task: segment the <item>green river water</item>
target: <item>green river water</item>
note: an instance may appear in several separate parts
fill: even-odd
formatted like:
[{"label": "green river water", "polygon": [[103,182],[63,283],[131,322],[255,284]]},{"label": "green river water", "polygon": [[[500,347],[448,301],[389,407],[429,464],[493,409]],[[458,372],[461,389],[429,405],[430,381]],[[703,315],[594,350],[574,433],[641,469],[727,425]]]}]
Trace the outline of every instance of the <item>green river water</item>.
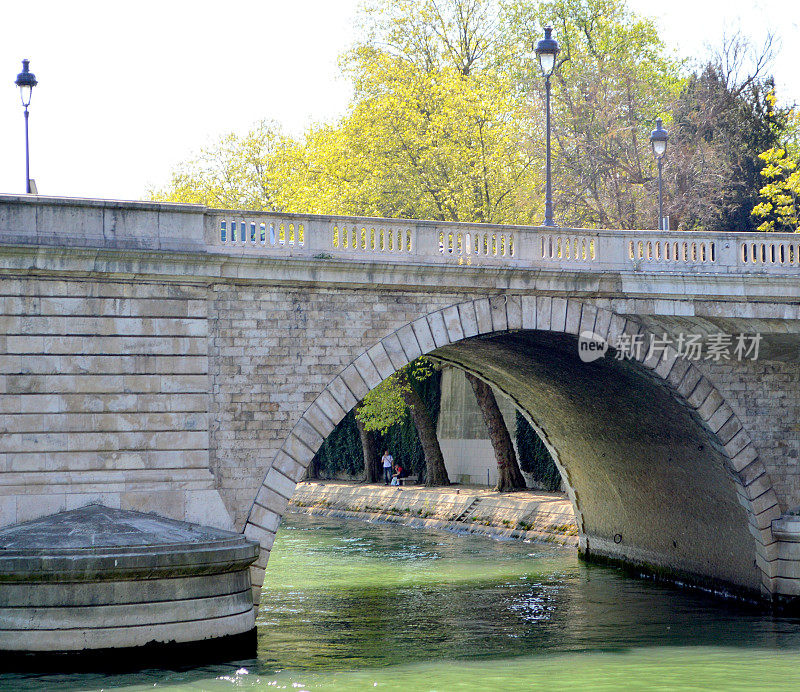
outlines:
[{"label": "green river water", "polygon": [[291,515],[285,517],[272,552],[258,624],[258,657],[229,664],[174,670],[148,670],[116,675],[0,675],[0,689],[89,690],[432,690],[634,689],[707,690],[800,689],[800,620],[774,617],[751,608],[625,576],[615,569],[581,564],[572,549],[405,528],[394,525]]}]

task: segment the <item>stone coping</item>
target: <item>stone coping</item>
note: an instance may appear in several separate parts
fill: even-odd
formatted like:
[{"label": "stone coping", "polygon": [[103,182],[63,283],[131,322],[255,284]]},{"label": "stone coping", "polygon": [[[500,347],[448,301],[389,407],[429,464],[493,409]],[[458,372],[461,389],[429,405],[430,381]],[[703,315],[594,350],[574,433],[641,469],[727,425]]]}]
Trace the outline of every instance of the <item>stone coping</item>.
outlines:
[{"label": "stone coping", "polygon": [[183,576],[220,573],[244,569],[258,558],[259,545],[240,534],[159,517],[155,515],[94,505],[84,507],[0,529],[0,582],[99,581]]},{"label": "stone coping", "polygon": [[777,519],[772,520],[772,533],[778,540],[793,543],[800,543],[800,516],[795,514],[786,514]]},{"label": "stone coping", "polygon": [[77,207],[83,207],[113,209],[130,209],[138,211],[167,211],[173,213],[205,213],[208,209],[203,205],[197,204],[133,200],[108,199],[73,197],[64,197],[24,194],[0,194],[0,203],[44,206]]}]

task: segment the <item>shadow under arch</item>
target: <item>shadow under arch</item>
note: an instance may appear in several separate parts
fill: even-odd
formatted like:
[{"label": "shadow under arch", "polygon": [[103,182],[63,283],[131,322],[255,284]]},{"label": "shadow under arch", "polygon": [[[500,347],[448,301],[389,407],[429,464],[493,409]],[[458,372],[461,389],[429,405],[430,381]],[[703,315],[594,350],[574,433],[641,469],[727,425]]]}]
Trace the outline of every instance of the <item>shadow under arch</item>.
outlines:
[{"label": "shadow under arch", "polygon": [[560,469],[579,524],[581,550],[587,557],[617,560],[658,574],[715,588],[769,595],[773,590],[773,540],[767,511],[778,503],[770,480],[754,446],[731,407],[698,368],[669,347],[649,355],[644,348],[636,359],[618,361],[610,357],[587,364],[578,359],[577,335],[588,330],[612,344],[622,335],[648,334],[633,320],[578,300],[548,297],[500,295],[463,302],[425,315],[401,327],[359,355],[330,382],[305,412],[277,453],[250,510],[244,533],[262,545],[262,554],[253,569],[254,601],[258,600],[268,557],[281,517],[296,486],[325,437],[370,389],[416,358],[424,354],[473,372],[511,397],[545,441]]}]

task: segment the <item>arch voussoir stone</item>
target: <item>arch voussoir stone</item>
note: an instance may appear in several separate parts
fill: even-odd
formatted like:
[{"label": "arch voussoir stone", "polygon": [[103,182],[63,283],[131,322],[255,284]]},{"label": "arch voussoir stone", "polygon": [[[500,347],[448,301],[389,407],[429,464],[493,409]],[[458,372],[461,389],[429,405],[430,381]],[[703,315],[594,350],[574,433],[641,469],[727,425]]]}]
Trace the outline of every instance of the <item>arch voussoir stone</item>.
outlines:
[{"label": "arch voussoir stone", "polygon": [[608,310],[602,308],[598,308],[594,327],[592,332],[603,339],[607,339],[608,332],[613,314]]},{"label": "arch voussoir stone", "polygon": [[445,346],[451,342],[442,312],[443,311],[437,311],[428,315],[427,318],[431,333],[436,347],[439,348]]},{"label": "arch voussoir stone", "polygon": [[441,311],[446,329],[448,334],[448,338],[451,343],[459,341],[464,338],[464,330],[461,323],[458,306],[453,305],[446,308]]},{"label": "arch voussoir stone", "polygon": [[293,431],[287,438],[281,450],[304,467],[307,467],[313,458],[316,451],[306,446],[298,436]]},{"label": "arch voussoir stone", "polygon": [[606,338],[607,343],[612,346],[617,343],[624,332],[626,324],[626,319],[614,313],[610,320],[609,327]]},{"label": "arch voussoir stone", "polygon": [[399,370],[410,362],[404,350],[397,332],[393,332],[382,340],[383,346],[388,356],[395,371]]},{"label": "arch voussoir stone", "polygon": [[536,330],[537,310],[537,296],[525,295],[521,297],[521,328],[527,330]]},{"label": "arch voussoir stone", "polygon": [[306,420],[323,439],[327,437],[335,428],[336,426],[326,414],[319,404],[319,396],[309,407],[304,413],[302,418]]},{"label": "arch voussoir stone", "polygon": [[335,402],[342,410],[341,418],[337,420],[331,417],[331,420],[337,423],[341,420],[352,407],[355,406],[358,400],[348,385],[344,378],[345,373],[353,374],[351,368],[346,368],[342,374],[333,379],[326,389],[331,395]]},{"label": "arch voussoir stone", "polygon": [[578,335],[585,332],[594,333],[595,325],[598,312],[597,308],[590,305],[584,304],[582,308],[580,321],[578,329]]},{"label": "arch voussoir stone", "polygon": [[474,300],[473,305],[475,311],[478,328],[478,334],[486,334],[491,333],[493,328],[492,324],[491,309],[490,303],[488,298]]},{"label": "arch voussoir stone", "polygon": [[307,466],[289,456],[284,450],[279,450],[275,457],[270,469],[276,469],[285,476],[293,481],[298,482],[306,472]]},{"label": "arch voussoir stone", "polygon": [[733,410],[728,404],[723,401],[709,416],[706,422],[709,428],[719,437],[720,430],[730,421],[735,419]]},{"label": "arch voussoir stone", "polygon": [[[543,331],[551,331],[551,320],[553,298],[549,296],[540,296],[536,298],[537,302],[537,312],[536,325],[535,329]],[[552,331],[563,331],[563,328],[557,328]],[[566,309],[566,301],[565,303],[565,311]]]},{"label": "arch voussoir stone", "polygon": [[565,325],[563,331],[568,334],[579,335],[581,315],[583,306],[581,302],[571,299],[569,299],[567,305]]},{"label": "arch voussoir stone", "polygon": [[366,383],[355,364],[353,363],[342,371],[341,378],[350,395],[349,399],[353,402],[347,409],[348,411],[360,401],[368,392],[370,388]]},{"label": "arch voussoir stone", "polygon": [[430,328],[430,324],[426,315],[411,323],[414,335],[421,351],[420,355],[433,351],[436,347],[435,341]]},{"label": "arch voussoir stone", "polygon": [[[279,515],[282,515],[288,505],[289,499],[275,490],[263,483],[256,497],[254,507],[258,506],[274,512]],[[255,516],[251,514],[251,520],[260,525],[265,526],[263,523],[259,522]],[[292,484],[292,493],[297,484]]]},{"label": "arch voussoir stone", "polygon": [[490,314],[492,326],[492,332],[502,332],[508,330],[508,322],[506,306],[507,298],[505,294],[500,294],[489,299]]},{"label": "arch voussoir stone", "polygon": [[367,391],[357,398],[362,399],[365,394],[379,385],[384,379],[381,375],[370,357],[368,352],[364,352],[355,359],[353,364],[367,387]]},{"label": "arch voussoir stone", "polygon": [[507,327],[510,330],[518,330],[522,328],[522,313],[521,296],[509,294],[506,301]]},{"label": "arch voussoir stone", "polygon": [[[740,472],[759,459],[757,451],[752,443],[748,443],[741,451],[731,458],[731,465],[734,470]],[[742,429],[740,425],[740,430]]]},{"label": "arch voussoir stone", "polygon": [[738,418],[734,413],[719,429],[716,433],[722,445],[726,444],[742,429],[742,425]]},{"label": "arch voussoir stone", "polygon": [[294,493],[296,487],[297,481],[282,473],[280,469],[273,466],[266,475],[263,485],[266,489],[276,492],[288,501]]},{"label": "arch voussoir stone", "polygon": [[311,450],[316,451],[324,440],[324,436],[314,428],[314,427],[308,420],[304,413],[294,428],[294,434]]},{"label": "arch voussoir stone", "polygon": [[675,366],[680,359],[677,350],[669,346],[664,349],[661,359],[654,369],[655,375],[665,381],[670,382],[670,377]]},{"label": "arch voussoir stone", "polygon": [[463,332],[465,338],[473,337],[478,335],[479,331],[476,314],[473,302],[471,301],[466,303],[461,303],[457,305],[461,325]]},{"label": "arch voussoir stone", "polygon": [[410,362],[421,356],[423,352],[415,333],[412,324],[408,324],[395,331],[398,337],[408,360]]},{"label": "arch voussoir stone", "polygon": [[382,340],[368,350],[367,354],[382,379],[383,380],[391,376],[396,370],[383,344]]},{"label": "arch voussoir stone", "polygon": [[343,419],[346,414],[342,407],[331,392],[329,388],[322,391],[315,401],[318,407],[323,411],[326,416],[332,423],[337,424]]}]

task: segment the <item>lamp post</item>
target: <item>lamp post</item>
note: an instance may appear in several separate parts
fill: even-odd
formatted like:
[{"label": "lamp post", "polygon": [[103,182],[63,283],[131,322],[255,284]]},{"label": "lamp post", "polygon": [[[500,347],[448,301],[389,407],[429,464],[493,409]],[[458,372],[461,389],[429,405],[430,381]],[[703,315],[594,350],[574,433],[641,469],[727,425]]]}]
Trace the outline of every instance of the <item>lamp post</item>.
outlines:
[{"label": "lamp post", "polygon": [[544,38],[537,42],[535,50],[542,74],[545,80],[546,106],[546,163],[545,226],[554,226],[551,177],[550,89],[550,78],[555,68],[556,57],[560,49],[557,41],[551,37],[553,27],[547,26],[544,30]]},{"label": "lamp post", "polygon": [[34,74],[29,71],[29,60],[25,59],[22,61],[23,67],[22,72],[18,74],[15,84],[19,86],[22,104],[24,108],[25,126],[26,167],[26,193],[31,194],[31,186],[29,166],[29,145],[28,124],[29,114],[28,109],[31,99],[33,87],[37,85],[37,81]]},{"label": "lamp post", "polygon": [[667,149],[668,135],[668,131],[662,127],[662,118],[656,118],[656,129],[652,131],[650,138],[653,154],[657,161],[658,165],[658,201],[659,207],[658,226],[659,230],[668,230],[664,228],[662,184],[662,162]]}]

